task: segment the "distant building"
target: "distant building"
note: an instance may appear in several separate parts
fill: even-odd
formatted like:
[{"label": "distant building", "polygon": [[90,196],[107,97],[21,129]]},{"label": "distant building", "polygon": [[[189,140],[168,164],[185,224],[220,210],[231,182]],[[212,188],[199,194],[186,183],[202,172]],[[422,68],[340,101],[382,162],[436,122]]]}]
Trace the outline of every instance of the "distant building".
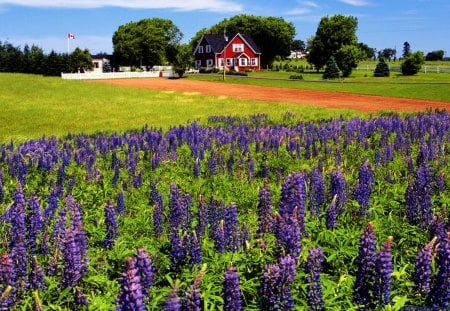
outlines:
[{"label": "distant building", "polygon": [[204,67],[238,71],[253,70],[260,70],[260,60],[261,52],[253,40],[249,36],[238,33],[236,35],[230,36],[223,34],[207,34],[202,36],[193,53],[196,68]]},{"label": "distant building", "polygon": [[91,55],[92,61],[94,66],[92,71],[98,73],[104,72],[103,71],[103,69],[106,63],[110,64],[109,68],[111,68],[111,63],[112,56],[107,54],[98,54],[96,55]]},{"label": "distant building", "polygon": [[291,59],[300,59],[307,58],[307,53],[303,51],[301,51],[293,50],[295,51],[291,51],[290,55],[286,58]]}]

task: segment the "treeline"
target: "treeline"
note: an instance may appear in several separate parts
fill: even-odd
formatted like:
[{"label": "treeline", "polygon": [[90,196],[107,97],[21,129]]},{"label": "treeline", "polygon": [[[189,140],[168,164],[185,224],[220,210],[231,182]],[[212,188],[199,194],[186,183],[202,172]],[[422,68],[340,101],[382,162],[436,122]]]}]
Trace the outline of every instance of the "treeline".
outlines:
[{"label": "treeline", "polygon": [[62,72],[71,72],[84,71],[93,67],[92,59],[88,50],[75,49],[69,56],[67,53],[57,53],[53,51],[46,55],[40,47],[34,45],[30,46],[26,44],[23,49],[14,46],[10,43],[0,41],[0,72],[21,73],[37,74],[49,76],[60,76]]}]

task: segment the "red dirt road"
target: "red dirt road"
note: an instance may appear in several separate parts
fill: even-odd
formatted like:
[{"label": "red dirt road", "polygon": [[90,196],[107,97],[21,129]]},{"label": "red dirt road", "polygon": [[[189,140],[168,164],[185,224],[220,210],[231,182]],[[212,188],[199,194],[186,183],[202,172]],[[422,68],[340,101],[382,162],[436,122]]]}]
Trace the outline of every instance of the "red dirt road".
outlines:
[{"label": "red dirt road", "polygon": [[433,108],[446,109],[450,108],[450,103],[425,100],[387,97],[381,96],[353,94],[349,93],[321,91],[287,88],[234,84],[230,84],[222,85],[217,82],[199,81],[184,79],[148,78],[140,78],[138,79],[123,79],[97,80],[91,81],[97,83],[106,83],[116,85],[166,91],[185,92],[193,93],[194,92],[206,95],[223,96],[233,98],[257,100],[275,102],[281,102],[312,105],[330,108],[344,108],[357,110],[365,112],[392,111],[423,111],[429,108]]}]

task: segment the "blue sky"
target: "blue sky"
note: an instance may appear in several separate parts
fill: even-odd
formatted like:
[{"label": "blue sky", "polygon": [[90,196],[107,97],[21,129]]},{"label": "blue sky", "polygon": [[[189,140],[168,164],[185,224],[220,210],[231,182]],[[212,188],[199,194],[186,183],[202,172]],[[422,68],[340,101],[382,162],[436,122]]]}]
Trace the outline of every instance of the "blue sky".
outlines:
[{"label": "blue sky", "polygon": [[179,28],[184,35],[183,42],[188,42],[195,33],[202,28],[211,26],[224,19],[239,14],[251,14],[261,16],[272,16],[281,17],[294,24],[297,32],[296,38],[305,41],[314,34],[321,17],[338,14],[351,15],[358,18],[358,40],[378,49],[389,48],[396,48],[400,56],[404,41],[408,41],[413,52],[419,50],[426,52],[441,49],[445,51],[445,56],[450,56],[450,0],[282,0],[125,0],[0,0],[0,41],[23,47],[26,43],[39,45],[47,53],[53,50],[60,52],[67,52],[67,34],[72,33],[77,37],[70,41],[70,50],[76,47],[87,48],[94,54],[100,52],[112,53],[112,35],[120,25],[146,18],[158,17],[172,20]]}]

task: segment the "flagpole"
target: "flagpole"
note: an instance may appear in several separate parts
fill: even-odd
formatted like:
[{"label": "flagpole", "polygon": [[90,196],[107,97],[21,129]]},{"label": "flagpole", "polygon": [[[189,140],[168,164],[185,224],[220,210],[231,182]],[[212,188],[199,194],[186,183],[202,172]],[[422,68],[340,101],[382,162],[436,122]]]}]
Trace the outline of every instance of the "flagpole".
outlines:
[{"label": "flagpole", "polygon": [[70,53],[70,39],[68,34],[67,36],[67,55],[71,54]]}]

